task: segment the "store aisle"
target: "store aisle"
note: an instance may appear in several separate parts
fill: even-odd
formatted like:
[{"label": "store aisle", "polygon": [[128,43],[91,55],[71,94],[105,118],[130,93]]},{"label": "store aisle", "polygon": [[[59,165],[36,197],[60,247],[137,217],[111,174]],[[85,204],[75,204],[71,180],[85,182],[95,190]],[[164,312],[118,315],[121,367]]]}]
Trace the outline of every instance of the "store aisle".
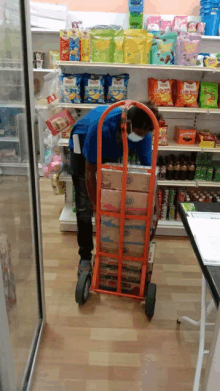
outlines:
[{"label": "store aisle", "polygon": [[[60,234],[58,218],[63,204],[62,196],[53,196],[50,181],[41,178],[41,193],[46,297],[47,323],[42,342],[33,384],[33,391],[67,391],[71,390],[84,391],[129,391],[192,390],[195,367],[197,359],[199,331],[186,324],[182,324],[180,329],[176,322],[177,317],[183,315],[195,317],[199,316],[199,309],[201,274],[190,244],[187,239],[174,239],[158,238],[153,276],[152,281],[157,283],[157,298],[155,315],[151,323],[147,321],[143,307],[133,301],[104,295],[100,296],[93,293],[84,307],[80,308],[75,304],[75,289],[78,258],[75,234],[70,233]],[[211,339],[212,332],[207,333],[208,343]]]}]

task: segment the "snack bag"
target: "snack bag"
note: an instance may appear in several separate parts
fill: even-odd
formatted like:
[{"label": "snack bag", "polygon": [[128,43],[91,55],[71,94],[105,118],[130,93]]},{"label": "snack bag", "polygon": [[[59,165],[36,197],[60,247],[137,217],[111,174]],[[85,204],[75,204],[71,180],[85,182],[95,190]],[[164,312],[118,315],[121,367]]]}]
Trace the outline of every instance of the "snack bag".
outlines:
[{"label": "snack bag", "polygon": [[159,31],[160,29],[161,17],[159,16],[148,16],[147,21],[147,30],[150,31]]},{"label": "snack bag", "polygon": [[85,74],[83,75],[84,85],[84,103],[105,103],[105,93],[104,89],[105,83],[105,76],[103,75],[99,75]]},{"label": "snack bag", "polygon": [[129,29],[131,30],[126,30],[124,33],[125,37],[124,46],[124,59],[125,63],[132,64],[148,64],[149,62],[149,55],[151,47],[153,35],[145,30],[135,30]]},{"label": "snack bag", "polygon": [[204,35],[205,29],[205,25],[207,24],[203,22],[199,22],[196,27],[197,27],[197,32],[201,34],[202,35]]},{"label": "snack bag", "polygon": [[124,31],[115,31],[114,38],[114,62],[117,63],[124,63]]},{"label": "snack bag", "polygon": [[49,69],[55,69],[56,65],[56,61],[59,61],[60,59],[60,52],[56,50],[50,50],[49,53]]},{"label": "snack bag", "polygon": [[197,100],[198,100],[199,86],[199,82],[195,82],[191,81],[186,82],[177,80],[177,100],[175,106],[178,107],[198,107]]},{"label": "snack bag", "polygon": [[195,33],[197,31],[196,24],[197,23],[190,21],[192,22],[188,22],[187,27],[187,31],[190,33]]},{"label": "snack bag", "polygon": [[106,80],[107,91],[106,92],[106,102],[109,103],[114,103],[121,100],[126,100],[127,98],[127,87],[129,78],[129,74],[124,74],[117,76],[113,76],[107,75]]},{"label": "snack bag", "polygon": [[60,82],[61,102],[64,103],[80,103],[81,101],[81,87],[82,75],[80,74],[66,74],[62,73],[60,77]]},{"label": "snack bag", "polygon": [[187,32],[187,16],[175,16],[173,22],[172,31],[179,32]]},{"label": "snack bag", "polygon": [[160,29],[162,32],[166,32],[171,31],[172,26],[172,22],[171,21],[161,20],[160,25]]},{"label": "snack bag", "polygon": [[81,50],[81,56],[80,60],[84,62],[90,62],[90,33],[88,31],[84,30],[82,31],[81,32],[80,42]]},{"label": "snack bag", "polygon": [[172,65],[174,62],[174,51],[177,37],[177,33],[168,31],[168,32],[164,33],[160,32],[161,33],[155,33],[153,38],[153,42],[151,52],[151,64],[164,65]]},{"label": "snack bag", "polygon": [[69,35],[67,30],[60,30],[60,60],[63,61],[69,61]]},{"label": "snack bag", "polygon": [[203,108],[217,108],[218,106],[217,102],[218,100],[218,85],[217,83],[205,82],[201,82],[200,87],[201,85],[200,92],[200,107]]},{"label": "snack bag", "polygon": [[204,57],[203,62],[204,60],[204,66],[206,67],[213,68],[217,68],[215,67],[219,68],[220,66],[220,54],[216,53],[212,54],[205,54]]},{"label": "snack bag", "polygon": [[69,39],[69,60],[72,61],[79,61],[80,59],[80,47],[79,30],[77,29],[71,29],[68,31]]},{"label": "snack bag", "polygon": [[201,38],[201,36],[192,34],[184,34],[179,36],[177,40],[176,55],[176,63],[177,65],[190,66],[195,66],[197,62],[197,60]]},{"label": "snack bag", "polygon": [[148,98],[155,103],[156,106],[173,106],[172,89],[174,82],[174,80],[156,80],[152,78],[148,78]]},{"label": "snack bag", "polygon": [[95,62],[113,62],[114,54],[114,43],[113,39],[114,35],[114,30],[93,30],[92,33],[92,61]]}]

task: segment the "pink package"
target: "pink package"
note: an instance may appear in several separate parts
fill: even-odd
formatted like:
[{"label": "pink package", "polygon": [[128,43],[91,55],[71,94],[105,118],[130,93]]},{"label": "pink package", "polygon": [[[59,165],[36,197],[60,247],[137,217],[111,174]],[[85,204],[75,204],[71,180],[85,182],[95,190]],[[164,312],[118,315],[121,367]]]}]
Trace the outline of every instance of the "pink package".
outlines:
[{"label": "pink package", "polygon": [[176,65],[191,66],[195,66],[199,52],[199,48],[201,39],[201,36],[191,34],[185,35],[180,35],[177,40],[176,55]]},{"label": "pink package", "polygon": [[187,30],[189,33],[195,33],[197,31],[196,24],[195,22],[188,22],[188,23],[187,27],[188,25]]},{"label": "pink package", "polygon": [[172,27],[172,23],[171,21],[161,20],[160,26],[160,30],[166,32],[170,30],[170,32]]},{"label": "pink package", "polygon": [[173,22],[172,31],[181,32],[179,31],[186,32],[187,32],[187,16],[175,16]]},{"label": "pink package", "polygon": [[205,29],[205,23],[203,22],[199,22],[197,25],[197,32],[202,33],[200,34],[204,35]]},{"label": "pink package", "polygon": [[161,17],[159,16],[149,16],[147,20],[147,30],[150,31],[159,31],[160,29]]}]

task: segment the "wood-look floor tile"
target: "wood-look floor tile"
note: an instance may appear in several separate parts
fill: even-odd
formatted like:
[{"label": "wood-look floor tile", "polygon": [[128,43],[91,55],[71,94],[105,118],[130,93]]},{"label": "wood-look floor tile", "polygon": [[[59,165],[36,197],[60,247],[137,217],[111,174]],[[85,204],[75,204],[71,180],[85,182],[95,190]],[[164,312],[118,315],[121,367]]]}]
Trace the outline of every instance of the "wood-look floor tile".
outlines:
[{"label": "wood-look floor tile", "polygon": [[137,341],[137,332],[136,330],[126,329],[114,329],[106,328],[108,329],[100,328],[92,328],[90,338],[94,340],[98,340],[117,341]]},{"label": "wood-look floor tile", "polygon": [[98,380],[88,380],[86,383],[86,391],[126,391],[142,391],[141,384],[141,382],[137,382],[119,381]]},{"label": "wood-look floor tile", "polygon": [[127,353],[109,353],[97,351],[90,351],[89,354],[89,364],[91,365],[104,366],[116,366],[135,367],[139,367],[140,365],[140,355],[136,353],[131,354]]}]

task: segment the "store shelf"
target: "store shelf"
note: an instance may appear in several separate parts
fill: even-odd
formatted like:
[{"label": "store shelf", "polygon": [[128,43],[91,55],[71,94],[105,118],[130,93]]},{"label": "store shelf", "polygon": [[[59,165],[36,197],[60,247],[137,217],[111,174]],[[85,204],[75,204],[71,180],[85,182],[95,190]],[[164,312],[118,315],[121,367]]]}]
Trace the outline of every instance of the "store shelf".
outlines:
[{"label": "store shelf", "polygon": [[14,71],[21,71],[22,69],[23,68],[18,68],[4,67],[5,68],[1,67],[0,68],[1,73],[3,71],[11,71],[9,72]]},{"label": "store shelf", "polygon": [[193,152],[207,152],[218,153],[220,152],[220,148],[204,148],[200,147],[197,145],[182,145],[178,144],[174,141],[168,141],[168,145],[166,146],[158,146],[158,150],[163,151],[174,151]]},{"label": "store shelf", "polygon": [[0,137],[0,142],[19,142],[19,138],[13,137]]},{"label": "store shelf", "polygon": [[56,71],[54,70],[56,69],[49,69],[43,68],[41,69],[37,68],[33,68],[33,72],[38,73],[48,73]]},{"label": "store shelf", "polygon": [[107,68],[128,69],[135,69],[156,70],[170,70],[185,71],[206,72],[212,73],[215,72],[220,72],[220,69],[195,66],[183,66],[173,65],[165,66],[146,64],[143,65],[139,64],[134,64],[103,63],[84,62],[76,61],[59,61],[58,60],[57,65],[63,67],[74,67],[101,68]]},{"label": "store shelf", "polygon": [[202,187],[220,187],[220,182],[206,181],[196,180],[197,184],[197,186]]},{"label": "store shelf", "polygon": [[31,32],[33,33],[37,33],[44,34],[44,33],[51,34],[58,34],[58,35],[60,34],[60,30],[53,30],[38,28],[31,28]]},{"label": "store shelf", "polygon": [[[60,230],[63,231],[69,231],[76,232],[77,230],[77,222],[76,215],[73,211],[73,207],[72,204],[65,204],[60,216],[59,220],[60,226]],[[94,233],[96,231],[95,220],[96,219],[92,218],[93,228]]]},{"label": "store shelf", "polygon": [[14,162],[7,163],[5,162],[1,162],[0,160],[0,167],[16,168],[26,168],[28,167],[28,163]]},{"label": "store shelf", "polygon": [[204,35],[203,37],[202,35],[202,40],[220,40],[220,36],[208,36]]},{"label": "store shelf", "polygon": [[72,182],[72,178],[71,175],[67,174],[66,172],[62,172],[59,177],[60,181],[71,182]]},{"label": "store shelf", "polygon": [[11,103],[4,102],[0,102],[0,107],[9,108],[25,108],[25,106],[23,102],[16,102],[16,101],[12,103],[12,101],[9,102]]},{"label": "store shelf", "polygon": [[171,236],[187,236],[185,229],[182,223],[183,222],[178,221],[160,220],[159,220],[156,232],[156,235]]},{"label": "store shelf", "polygon": [[170,186],[174,187],[178,186],[183,187],[196,187],[197,185],[196,181],[195,180],[191,181],[186,181],[188,180],[183,181],[179,180],[158,180],[157,183],[160,186]]},{"label": "store shelf", "polygon": [[59,141],[59,146],[66,147],[70,146],[69,145],[69,139],[67,139],[61,138]]}]

